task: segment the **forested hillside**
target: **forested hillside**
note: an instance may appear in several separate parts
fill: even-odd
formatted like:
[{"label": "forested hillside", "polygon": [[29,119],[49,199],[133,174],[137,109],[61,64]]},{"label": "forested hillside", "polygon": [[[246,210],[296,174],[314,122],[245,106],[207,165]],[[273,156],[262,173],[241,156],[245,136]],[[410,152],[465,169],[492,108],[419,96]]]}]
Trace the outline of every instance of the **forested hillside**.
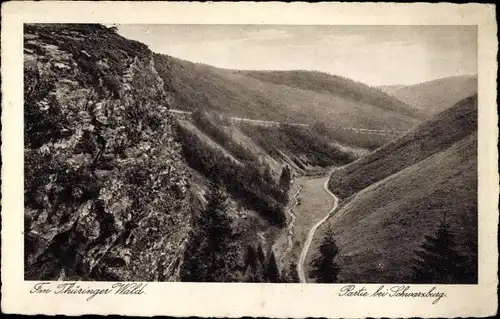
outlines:
[{"label": "forested hillside", "polygon": [[[216,68],[211,66],[180,60],[166,55],[155,54],[155,65],[164,82],[165,91],[180,109],[189,111],[200,110],[217,111],[228,115],[259,120],[269,120],[288,123],[301,123],[312,124],[318,122],[326,124],[328,128],[348,127],[385,130],[406,131],[422,120],[400,101],[381,91],[353,81],[320,73],[296,71],[304,78],[299,82],[292,72],[283,74],[279,72],[250,73]],[[368,138],[375,141],[376,147],[383,145],[388,140],[382,136],[361,136],[357,139]],[[270,77],[277,74],[281,76]]]},{"label": "forested hillside", "polygon": [[259,127],[254,125],[241,123],[239,127],[242,132],[251,138],[269,154],[275,158],[283,158],[284,154],[288,154],[288,158],[300,169],[317,166],[323,167],[346,164],[356,159],[355,153],[342,150],[331,142],[328,138],[317,133],[310,128],[286,125],[282,125],[271,127]]}]

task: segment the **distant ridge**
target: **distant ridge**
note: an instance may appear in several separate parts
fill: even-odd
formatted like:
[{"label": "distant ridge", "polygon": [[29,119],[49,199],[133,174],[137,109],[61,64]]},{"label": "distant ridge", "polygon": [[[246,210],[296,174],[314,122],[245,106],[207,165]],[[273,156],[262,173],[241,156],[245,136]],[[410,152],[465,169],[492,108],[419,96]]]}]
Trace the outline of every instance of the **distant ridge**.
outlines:
[{"label": "distant ridge", "polygon": [[183,110],[190,111],[201,109],[221,112],[231,116],[261,120],[312,124],[318,121],[337,126],[348,126],[371,129],[406,131],[420,122],[418,115],[402,102],[378,89],[346,79],[318,72],[300,71],[266,71],[258,72],[221,69],[207,65],[188,62],[162,54],[155,54],[155,66],[164,81],[165,90],[171,93],[176,105]]},{"label": "distant ridge", "polygon": [[477,75],[462,75],[443,78],[412,85],[382,86],[378,88],[390,94],[409,105],[417,112],[426,118],[436,114],[463,99],[473,94],[477,93]]},{"label": "distant ridge", "polygon": [[406,105],[385,92],[375,87],[372,87],[360,82],[355,81],[348,78],[317,71],[294,70],[292,71],[238,71],[241,73],[266,82],[285,85],[305,90],[341,96],[351,100],[355,100],[372,104],[382,108],[402,113],[417,118],[419,114],[411,109],[408,109]]},{"label": "distant ridge", "polygon": [[335,172],[330,182],[330,187],[342,198],[346,198],[368,186],[404,168],[412,165],[432,155],[445,149],[477,129],[477,94],[463,100],[455,105],[423,123],[414,130],[399,138],[389,143],[375,152]]}]

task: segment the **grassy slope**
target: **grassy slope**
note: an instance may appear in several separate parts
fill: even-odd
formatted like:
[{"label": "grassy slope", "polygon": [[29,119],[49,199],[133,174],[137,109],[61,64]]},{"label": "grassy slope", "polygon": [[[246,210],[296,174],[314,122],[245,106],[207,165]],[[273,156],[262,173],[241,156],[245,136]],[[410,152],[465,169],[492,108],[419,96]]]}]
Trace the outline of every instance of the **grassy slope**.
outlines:
[{"label": "grassy slope", "polygon": [[420,115],[400,101],[383,91],[377,88],[371,87],[365,84],[342,77],[321,72],[297,70],[295,71],[241,71],[240,73],[260,80],[265,82],[285,85],[291,87],[321,93],[327,93],[336,96],[344,97],[349,100],[364,102],[384,109],[393,111],[413,117],[417,117]]},{"label": "grassy slope", "polygon": [[[452,229],[457,235],[455,249],[469,257],[468,263],[477,271],[476,261],[477,257],[477,133],[473,132],[456,143],[451,147],[397,173],[363,190],[351,198],[318,232],[317,238],[322,238],[329,229],[334,232],[340,251],[339,263],[342,269],[338,279],[343,282],[407,282],[411,272],[411,259],[425,236],[433,234],[445,212]],[[472,283],[478,279],[471,278]]]},{"label": "grassy slope", "polygon": [[[158,54],[155,57],[155,64],[160,76],[164,79],[166,91],[172,92],[173,97],[178,107],[188,110],[201,109],[211,109],[238,116],[256,119],[312,123],[316,121],[326,121],[330,125],[334,125],[381,129],[408,130],[420,121],[412,116],[408,115],[407,107],[401,107],[401,103],[375,89],[362,86],[366,90],[357,92],[358,96],[349,96],[346,92],[354,92],[351,87],[346,86],[348,79],[338,85],[345,93],[334,92],[326,90],[321,92],[315,91],[308,87],[291,86],[263,81],[245,75],[240,72],[220,69],[206,65],[193,63]],[[377,92],[386,99],[382,104],[373,92]],[[308,72],[304,77],[311,76]],[[305,83],[310,79],[306,78]]]},{"label": "grassy slope", "polygon": [[[333,192],[346,199],[337,213],[320,228],[312,248],[312,256],[316,255],[320,240],[328,232],[333,232],[340,250],[338,261],[342,269],[338,279],[343,282],[408,282],[411,278],[411,260],[426,235],[433,235],[445,213],[448,222],[457,236],[455,249],[466,256],[473,272],[477,273],[477,96],[466,99],[431,119],[412,132],[360,160],[332,174],[330,186]],[[469,278],[473,283],[477,278]]]},{"label": "grassy slope", "polygon": [[342,198],[346,198],[368,186],[424,159],[448,147],[477,129],[477,95],[461,101],[451,108],[439,114],[421,125],[413,131],[398,139],[386,145],[377,151],[341,169],[334,172],[329,185],[333,192]]},{"label": "grassy slope", "polygon": [[422,115],[428,117],[434,115],[465,98],[477,92],[477,76],[453,76],[408,86],[384,87],[380,88],[389,93],[409,105]]}]

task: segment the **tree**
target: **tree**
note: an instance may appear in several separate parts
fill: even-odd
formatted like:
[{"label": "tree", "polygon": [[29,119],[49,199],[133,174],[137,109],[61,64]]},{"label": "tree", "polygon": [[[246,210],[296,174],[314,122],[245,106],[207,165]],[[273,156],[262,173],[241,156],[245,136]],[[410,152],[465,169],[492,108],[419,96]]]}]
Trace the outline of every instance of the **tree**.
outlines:
[{"label": "tree", "polygon": [[324,122],[314,122],[311,127],[314,131],[323,136],[328,136],[328,130]]},{"label": "tree", "polygon": [[333,283],[337,282],[338,272],[339,274],[340,269],[334,260],[339,252],[338,246],[336,244],[333,235],[330,233],[323,239],[319,249],[320,254],[313,260],[311,266],[312,268],[311,273],[312,277],[316,279],[316,282],[321,283]]},{"label": "tree", "polygon": [[108,27],[108,30],[112,31],[113,33],[117,33],[118,31],[118,27],[115,25],[110,26],[112,27]]},{"label": "tree", "polygon": [[257,249],[257,255],[259,260],[261,264],[264,264],[265,260],[265,256],[261,245],[260,243]]},{"label": "tree", "polygon": [[253,283],[261,282],[265,282],[265,274],[266,270],[265,257],[262,248],[259,243],[257,250],[252,246],[248,244],[245,256],[245,267],[246,265],[245,271],[243,275],[243,282],[255,282]]},{"label": "tree", "polygon": [[431,236],[426,235],[420,248],[415,253],[416,256],[413,260],[413,276],[412,281],[418,283],[437,283],[448,284],[467,283],[472,282],[471,278],[473,277],[472,273],[467,266],[465,257],[460,255],[455,249],[455,236],[446,220],[446,216],[444,216],[435,234]]},{"label": "tree", "polygon": [[227,196],[225,191],[219,185],[212,185],[208,197],[208,204],[198,217],[195,224],[194,238],[191,240],[186,253],[184,266],[181,272],[181,280],[186,281],[207,282],[222,281],[225,277],[230,266],[228,257],[230,238],[232,231],[229,219],[226,214],[226,208]]},{"label": "tree", "polygon": [[253,269],[255,269],[257,265],[257,254],[254,248],[250,245],[248,245],[247,248],[245,258],[245,264],[246,266],[250,266]]},{"label": "tree", "polygon": [[289,276],[290,282],[299,282],[299,278],[297,270],[297,266],[296,262],[292,260],[289,267],[290,267],[289,272]]},{"label": "tree", "polygon": [[267,282],[277,283],[280,282],[280,274],[278,269],[274,252],[270,251],[269,257],[266,264],[265,274],[265,278]]},{"label": "tree", "polygon": [[279,185],[281,189],[285,192],[288,192],[290,188],[291,178],[291,172],[288,166],[289,165],[285,165],[282,170],[281,177],[280,175]]},{"label": "tree", "polygon": [[247,266],[245,272],[244,271],[242,282],[250,283],[257,282],[259,282],[258,281],[255,270],[250,266]]},{"label": "tree", "polygon": [[298,283],[299,281],[299,279],[297,269],[297,265],[295,261],[293,260],[292,260],[289,265],[289,268],[283,272],[282,278],[282,282],[291,283]]},{"label": "tree", "polygon": [[264,162],[265,167],[263,173],[263,178],[265,182],[269,184],[274,185],[274,180],[271,171],[270,167],[266,164]]}]

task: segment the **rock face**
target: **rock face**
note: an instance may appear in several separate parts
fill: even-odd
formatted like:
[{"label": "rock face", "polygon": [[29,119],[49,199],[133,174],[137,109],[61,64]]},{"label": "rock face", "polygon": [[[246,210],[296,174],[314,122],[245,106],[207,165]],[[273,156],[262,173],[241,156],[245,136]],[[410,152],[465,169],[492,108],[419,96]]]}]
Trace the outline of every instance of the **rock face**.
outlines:
[{"label": "rock face", "polygon": [[54,280],[177,280],[190,227],[190,193],[188,185],[189,174],[180,155],[180,148],[175,139],[163,84],[155,69],[152,52],[144,45],[121,37],[111,28],[98,25],[25,25],[24,51],[25,217],[25,280]]}]

